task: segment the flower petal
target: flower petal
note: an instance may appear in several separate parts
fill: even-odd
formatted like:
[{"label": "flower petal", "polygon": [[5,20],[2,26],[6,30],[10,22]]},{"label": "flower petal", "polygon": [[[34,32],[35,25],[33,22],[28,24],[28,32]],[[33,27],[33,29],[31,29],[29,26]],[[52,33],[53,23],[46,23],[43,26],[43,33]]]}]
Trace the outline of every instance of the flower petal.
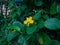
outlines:
[{"label": "flower petal", "polygon": [[25,19],[24,24],[27,24],[27,21]]},{"label": "flower petal", "polygon": [[34,18],[31,16],[28,18],[31,20]]},{"label": "flower petal", "polygon": [[30,23],[33,24],[34,22],[34,20],[31,20]]},{"label": "flower petal", "polygon": [[27,22],[29,19],[27,16],[26,18]]}]

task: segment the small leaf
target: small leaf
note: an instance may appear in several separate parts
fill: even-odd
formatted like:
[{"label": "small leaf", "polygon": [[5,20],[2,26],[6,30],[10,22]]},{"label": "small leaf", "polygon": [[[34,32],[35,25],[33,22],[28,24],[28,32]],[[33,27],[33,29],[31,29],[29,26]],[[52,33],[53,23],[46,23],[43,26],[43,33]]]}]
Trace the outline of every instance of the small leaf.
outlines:
[{"label": "small leaf", "polygon": [[8,6],[10,9],[14,7],[14,5],[12,1],[11,1]]},{"label": "small leaf", "polygon": [[38,19],[38,24],[36,25],[40,28],[43,28],[44,26],[44,21],[45,20],[41,19],[39,21]]},{"label": "small leaf", "polygon": [[51,6],[50,9],[50,14],[56,14],[57,10],[56,7],[57,9],[57,5],[55,1]]},{"label": "small leaf", "polygon": [[60,19],[57,25],[57,28],[60,29]]},{"label": "small leaf", "polygon": [[20,5],[17,10],[16,12],[18,15],[22,15],[20,14],[25,10],[26,6],[27,5]]},{"label": "small leaf", "polygon": [[57,13],[59,13],[60,15],[60,4],[58,4],[57,7]]},{"label": "small leaf", "polygon": [[50,17],[47,15],[43,15],[44,20],[45,19],[48,19]]},{"label": "small leaf", "polygon": [[20,7],[23,12],[27,7],[25,6],[27,5],[21,5]]},{"label": "small leaf", "polygon": [[11,12],[11,17],[14,18],[16,16],[16,12],[14,11]]},{"label": "small leaf", "polygon": [[41,12],[39,10],[34,16],[34,20],[38,20],[41,16]]},{"label": "small leaf", "polygon": [[24,26],[21,22],[17,21],[14,21],[12,25],[15,25],[21,28],[25,27]]},{"label": "small leaf", "polygon": [[28,28],[26,30],[27,34],[31,34],[35,32],[37,28],[37,27],[38,26],[34,25],[30,27],[26,27]]},{"label": "small leaf", "polygon": [[16,12],[19,16],[22,12],[21,8],[19,7]]}]

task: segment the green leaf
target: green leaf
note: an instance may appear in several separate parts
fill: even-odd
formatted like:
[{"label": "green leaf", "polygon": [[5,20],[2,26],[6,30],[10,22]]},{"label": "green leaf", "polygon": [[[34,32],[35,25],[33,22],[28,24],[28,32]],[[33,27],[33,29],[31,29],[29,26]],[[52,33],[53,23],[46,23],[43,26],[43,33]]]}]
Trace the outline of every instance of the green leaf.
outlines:
[{"label": "green leaf", "polygon": [[57,25],[57,28],[60,29],[60,19]]},{"label": "green leaf", "polygon": [[45,20],[41,19],[39,21],[38,19],[38,24],[36,25],[40,28],[43,28],[44,26],[44,21]]},{"label": "green leaf", "polygon": [[56,7],[57,9],[57,5],[55,1],[51,6],[50,9],[50,14],[56,14],[57,10]]},{"label": "green leaf", "polygon": [[18,43],[23,44],[25,40],[25,38],[21,35],[20,37],[19,35],[18,42]]},{"label": "green leaf", "polygon": [[21,45],[27,45],[27,40],[32,36],[30,35],[20,35],[18,39],[18,43]]},{"label": "green leaf", "polygon": [[11,14],[12,19],[16,16],[16,12],[14,11],[12,11]]},{"label": "green leaf", "polygon": [[34,4],[37,6],[41,6],[43,4],[42,0],[34,0]]},{"label": "green leaf", "polygon": [[21,35],[20,37],[19,35],[18,42],[19,44],[22,45],[27,45],[27,42],[25,38]]},{"label": "green leaf", "polygon": [[8,6],[10,9],[14,7],[14,5],[12,1],[8,4]]},{"label": "green leaf", "polygon": [[59,13],[60,15],[60,4],[58,4],[57,7],[57,13]]},{"label": "green leaf", "polygon": [[34,20],[38,20],[41,16],[41,12],[39,10],[34,16]]},{"label": "green leaf", "polygon": [[17,10],[16,13],[19,15],[25,10],[26,6],[27,5],[20,5]]},{"label": "green leaf", "polygon": [[45,14],[47,15],[43,15],[43,17],[44,19],[48,19],[49,17],[49,15]]},{"label": "green leaf", "polygon": [[15,25],[10,25],[8,28],[8,29],[13,30],[20,31],[21,28]]},{"label": "green leaf", "polygon": [[51,44],[51,40],[47,34],[42,32],[40,32],[40,34],[38,36],[38,40],[41,45],[50,45]]},{"label": "green leaf", "polygon": [[32,36],[33,35],[24,35],[25,40],[29,40]]},{"label": "green leaf", "polygon": [[56,30],[57,29],[57,25],[59,20],[55,18],[50,18],[46,20],[45,23],[45,27],[52,30]]},{"label": "green leaf", "polygon": [[19,16],[22,12],[21,8],[19,7],[16,12]]},{"label": "green leaf", "polygon": [[46,34],[44,34],[44,44],[42,45],[50,45],[51,44],[51,40],[50,37]]},{"label": "green leaf", "polygon": [[23,12],[27,7],[25,6],[27,5],[21,5],[20,7]]},{"label": "green leaf", "polygon": [[35,25],[29,27],[28,26],[26,30],[27,34],[31,34],[35,32],[37,28],[37,26]]},{"label": "green leaf", "polygon": [[8,32],[10,33],[7,35],[7,41],[10,41],[16,37],[19,33],[12,32]]},{"label": "green leaf", "polygon": [[52,40],[52,44],[50,45],[60,45],[60,42],[56,40]]},{"label": "green leaf", "polygon": [[27,41],[25,40],[23,44],[23,45],[27,45]]},{"label": "green leaf", "polygon": [[21,28],[25,27],[24,26],[21,22],[17,21],[15,21],[11,24],[14,25],[15,25]]}]

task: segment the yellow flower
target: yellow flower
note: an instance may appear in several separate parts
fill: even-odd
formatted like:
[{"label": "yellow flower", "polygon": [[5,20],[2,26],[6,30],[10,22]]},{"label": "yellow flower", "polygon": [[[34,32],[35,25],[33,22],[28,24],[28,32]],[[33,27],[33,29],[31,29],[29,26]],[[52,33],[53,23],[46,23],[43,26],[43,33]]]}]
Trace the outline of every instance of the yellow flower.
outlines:
[{"label": "yellow flower", "polygon": [[31,15],[30,17],[26,17],[26,21],[25,19],[24,24],[27,24],[29,27],[29,25],[34,23],[33,17]]}]

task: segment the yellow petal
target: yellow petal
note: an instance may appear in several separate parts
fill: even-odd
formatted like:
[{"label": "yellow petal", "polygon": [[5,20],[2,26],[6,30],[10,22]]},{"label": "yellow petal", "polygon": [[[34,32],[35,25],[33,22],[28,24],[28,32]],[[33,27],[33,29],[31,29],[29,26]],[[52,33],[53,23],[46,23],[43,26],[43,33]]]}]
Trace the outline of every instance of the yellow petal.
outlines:
[{"label": "yellow petal", "polygon": [[33,24],[34,22],[35,21],[31,19],[33,18],[31,15],[30,17],[26,17],[26,21],[25,19],[24,24],[27,24],[29,27],[29,24]]},{"label": "yellow petal", "polygon": [[27,22],[29,19],[27,16],[26,18]]},{"label": "yellow petal", "polygon": [[27,24],[27,21],[25,19],[24,24]]},{"label": "yellow petal", "polygon": [[30,23],[33,24],[34,22],[34,20],[31,20]]},{"label": "yellow petal", "polygon": [[31,16],[28,18],[31,20],[34,18]]}]

